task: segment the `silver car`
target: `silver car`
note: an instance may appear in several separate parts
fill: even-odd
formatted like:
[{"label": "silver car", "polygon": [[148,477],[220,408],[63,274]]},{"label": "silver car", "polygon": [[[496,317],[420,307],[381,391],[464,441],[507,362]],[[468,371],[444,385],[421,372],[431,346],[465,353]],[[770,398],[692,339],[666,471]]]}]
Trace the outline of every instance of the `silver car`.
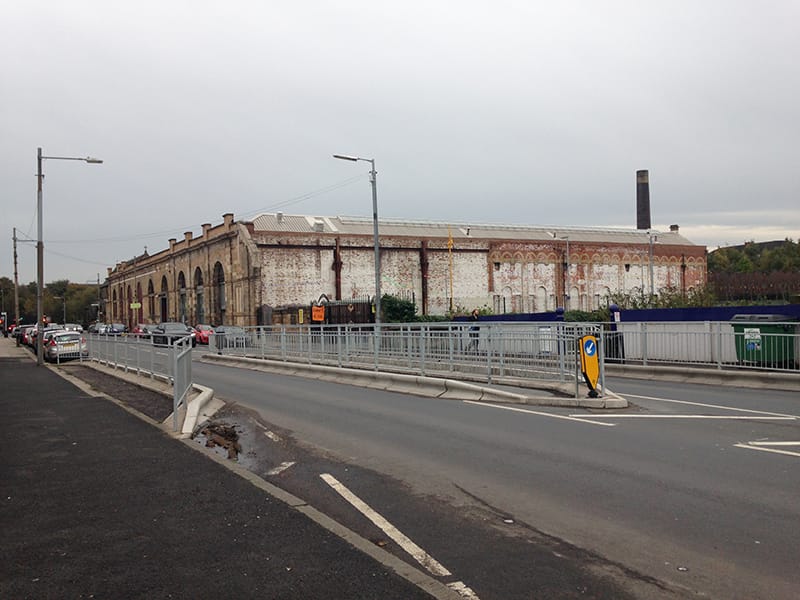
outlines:
[{"label": "silver car", "polygon": [[59,331],[51,335],[44,346],[44,359],[51,362],[60,362],[67,359],[84,357],[88,356],[88,346],[85,339],[81,333],[70,331]]}]

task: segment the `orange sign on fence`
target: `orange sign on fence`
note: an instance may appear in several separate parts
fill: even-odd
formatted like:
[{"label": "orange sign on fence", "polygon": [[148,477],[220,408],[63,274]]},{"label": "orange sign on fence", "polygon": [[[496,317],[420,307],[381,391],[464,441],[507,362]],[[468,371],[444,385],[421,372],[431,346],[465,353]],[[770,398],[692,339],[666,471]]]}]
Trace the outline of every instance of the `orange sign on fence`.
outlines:
[{"label": "orange sign on fence", "polygon": [[312,321],[317,322],[321,322],[325,320],[325,306],[311,306],[312,316]]}]

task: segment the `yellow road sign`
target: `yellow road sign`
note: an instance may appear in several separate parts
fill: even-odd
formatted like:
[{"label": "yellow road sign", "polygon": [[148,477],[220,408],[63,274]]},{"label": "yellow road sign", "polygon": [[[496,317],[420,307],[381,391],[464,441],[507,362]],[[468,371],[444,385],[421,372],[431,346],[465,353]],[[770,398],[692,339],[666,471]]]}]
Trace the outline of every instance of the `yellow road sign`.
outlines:
[{"label": "yellow road sign", "polygon": [[599,377],[598,341],[595,335],[585,335],[579,339],[579,351],[581,362],[581,370],[589,390],[589,395],[593,397],[597,397],[597,384]]}]

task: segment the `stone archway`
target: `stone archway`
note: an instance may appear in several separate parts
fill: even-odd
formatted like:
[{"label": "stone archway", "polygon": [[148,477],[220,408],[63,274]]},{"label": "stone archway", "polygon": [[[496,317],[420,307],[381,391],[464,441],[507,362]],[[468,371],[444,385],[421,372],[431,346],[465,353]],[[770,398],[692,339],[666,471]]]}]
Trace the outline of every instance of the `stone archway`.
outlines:
[{"label": "stone archway", "polygon": [[196,324],[201,324],[205,323],[205,313],[203,279],[202,270],[198,267],[196,267],[194,275],[194,284],[196,308]]},{"label": "stone archway", "polygon": [[227,309],[227,305],[225,289],[225,275],[224,270],[220,262],[216,262],[214,266],[212,277],[212,304],[211,309],[213,325],[222,325],[226,324],[225,315]]},{"label": "stone archway", "polygon": [[155,289],[152,278],[148,283],[147,291],[148,301],[148,317],[147,317],[150,322],[154,322],[156,318],[155,299]]},{"label": "stone archway", "polygon": [[186,323],[188,319],[187,304],[187,298],[186,279],[182,270],[178,276],[178,319],[182,322]]},{"label": "stone archway", "polygon": [[161,283],[161,291],[159,295],[160,305],[160,321],[164,322],[169,320],[169,315],[168,311],[169,307],[168,298],[168,284],[167,277],[163,275]]}]

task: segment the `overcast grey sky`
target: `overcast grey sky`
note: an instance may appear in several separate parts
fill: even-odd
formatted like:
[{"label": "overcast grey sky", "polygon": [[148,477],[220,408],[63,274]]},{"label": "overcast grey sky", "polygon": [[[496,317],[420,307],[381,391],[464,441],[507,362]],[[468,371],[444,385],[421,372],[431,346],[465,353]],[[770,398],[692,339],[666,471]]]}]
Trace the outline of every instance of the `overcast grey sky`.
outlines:
[{"label": "overcast grey sky", "polygon": [[[278,209],[290,214],[372,215],[367,164],[334,160],[333,152],[376,158],[380,217],[458,222],[635,227],[635,171],[649,168],[654,228],[677,223],[692,242],[710,246],[800,237],[800,68],[800,2],[792,0],[471,1],[202,1],[1,0],[0,19],[0,180],[2,184],[0,275],[13,276],[12,226],[24,237],[36,238],[36,148],[42,146],[45,156],[102,157],[104,165],[45,160],[44,206],[45,280],[94,281],[98,272],[147,248],[153,253],[205,222],[217,224],[226,211],[242,219]],[[36,280],[34,244],[20,244],[20,282]]]}]

